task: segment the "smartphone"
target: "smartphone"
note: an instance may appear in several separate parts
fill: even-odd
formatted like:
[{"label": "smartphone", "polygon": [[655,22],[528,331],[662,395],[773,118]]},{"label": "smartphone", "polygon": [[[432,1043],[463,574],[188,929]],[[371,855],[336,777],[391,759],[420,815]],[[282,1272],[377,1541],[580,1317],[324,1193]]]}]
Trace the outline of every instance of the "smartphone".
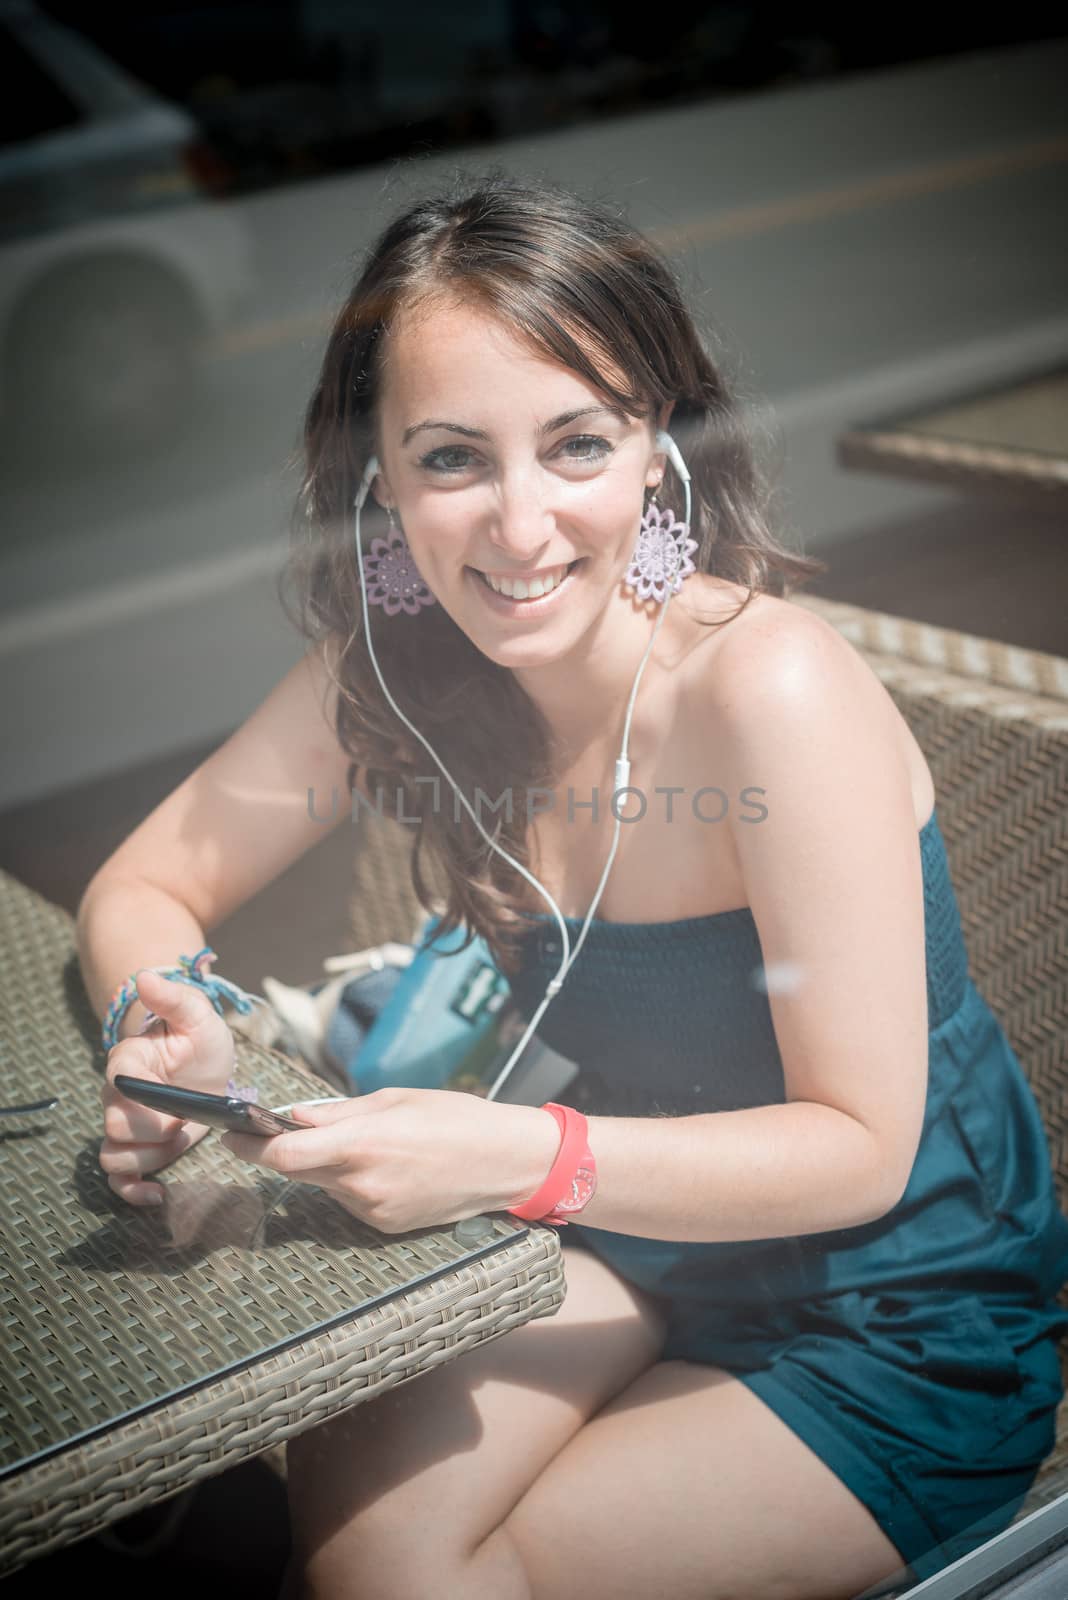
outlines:
[{"label": "smartphone", "polygon": [[116,1075],[113,1086],[125,1097],[163,1113],[220,1129],[235,1131],[268,1138],[280,1132],[299,1130],[308,1126],[269,1109],[235,1098],[204,1093],[126,1075]]}]

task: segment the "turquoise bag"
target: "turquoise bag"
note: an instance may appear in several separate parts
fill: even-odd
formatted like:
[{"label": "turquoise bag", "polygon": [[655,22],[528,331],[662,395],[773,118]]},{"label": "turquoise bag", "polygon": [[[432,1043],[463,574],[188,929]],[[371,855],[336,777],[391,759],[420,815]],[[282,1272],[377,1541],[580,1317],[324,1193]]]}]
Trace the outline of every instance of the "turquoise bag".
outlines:
[{"label": "turquoise bag", "polygon": [[[467,929],[461,925],[447,935],[435,936],[443,918],[434,914],[421,927],[408,965],[387,964],[350,979],[342,991],[327,1028],[325,1043],[331,1062],[340,1070],[353,1094],[366,1094],[385,1087],[447,1088],[485,1094],[510,1058],[525,1029],[505,976],[498,971],[487,943],[478,936],[461,952]],[[548,1047],[535,1032],[498,1094],[502,1102],[541,1104],[561,1093],[577,1074],[577,1065]]]},{"label": "turquoise bag", "polygon": [[391,971],[384,986],[382,973],[354,979],[341,998],[338,1009],[353,1011],[366,1001],[371,978],[378,978],[378,994],[389,989],[343,1066],[355,1093],[368,1093],[385,1086],[439,1088],[458,1079],[478,1078],[483,1059],[495,1053],[495,1023],[511,993],[507,981],[496,967],[487,943],[478,936],[461,952],[467,930],[461,925],[448,934],[434,937],[443,919],[435,914],[420,928],[411,964]]}]

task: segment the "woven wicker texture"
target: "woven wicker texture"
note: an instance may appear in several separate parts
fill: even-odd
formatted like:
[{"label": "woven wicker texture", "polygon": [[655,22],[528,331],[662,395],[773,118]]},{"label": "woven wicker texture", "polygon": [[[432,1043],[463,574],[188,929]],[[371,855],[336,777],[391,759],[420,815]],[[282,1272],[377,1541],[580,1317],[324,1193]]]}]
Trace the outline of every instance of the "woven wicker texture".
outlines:
[{"label": "woven wicker texture", "polygon": [[838,459],[844,466],[890,470],[896,468],[903,474],[936,482],[1010,489],[1018,494],[1022,488],[1037,490],[1050,497],[1068,492],[1068,461],[1021,449],[1005,449],[936,438],[916,432],[871,429],[847,433],[839,440]]},{"label": "woven wicker texture", "polygon": [[[494,1214],[478,1242],[461,1242],[450,1227],[385,1236],[365,1227],[321,1193],[241,1164],[211,1135],[167,1172],[165,1206],[135,1211],[112,1196],[96,1158],[101,1133],[99,1088],[104,1056],[74,954],[70,917],[0,872],[0,1058],[5,1104],[61,1096],[59,1109],[0,1124],[0,1474],[0,1573],[276,1444],[327,1416],[441,1364],[532,1318],[552,1314],[563,1299],[562,1259],[557,1232]],[[257,1083],[262,1103],[277,1104],[332,1092],[286,1057],[237,1038],[238,1081]]]},{"label": "woven wicker texture", "polygon": [[[410,864],[415,835],[413,829],[367,807],[361,810],[349,917],[354,950],[365,949],[387,941],[412,942],[429,914],[420,904],[411,881]],[[443,887],[439,878],[430,882],[436,891]]]},{"label": "woven wicker texture", "polygon": [[[1068,660],[801,593],[794,601],[824,618],[850,641],[888,689],[924,751],[934,778],[940,826],[946,843],[973,979],[998,1016],[1030,1080],[1044,1117],[1062,1206],[1068,1211],[1068,852]],[[377,817],[357,860],[353,918],[355,947],[408,936],[422,914],[408,876],[413,830]],[[1057,1442],[1019,1516],[1068,1491],[1068,1399],[1060,1411]],[[382,922],[367,915],[370,905],[388,908]],[[1068,1346],[1061,1356],[1068,1378]]]},{"label": "woven wicker texture", "polygon": [[[934,778],[938,811],[959,905],[972,978],[998,1017],[1025,1070],[1043,1115],[1061,1206],[1068,1211],[1068,855],[1068,660],[811,596],[797,598],[848,637],[888,689],[924,751]],[[1068,1493],[1068,1398],[1058,1414],[1057,1442],[1015,1520]],[[1068,1382],[1068,1346],[1061,1350],[1062,1369]]]},{"label": "woven wicker texture", "polygon": [[1068,374],[1063,369],[990,393],[879,426],[851,428],[839,440],[838,457],[844,465],[987,489],[1003,489],[1017,496],[1034,490],[1038,501],[1068,494]]}]

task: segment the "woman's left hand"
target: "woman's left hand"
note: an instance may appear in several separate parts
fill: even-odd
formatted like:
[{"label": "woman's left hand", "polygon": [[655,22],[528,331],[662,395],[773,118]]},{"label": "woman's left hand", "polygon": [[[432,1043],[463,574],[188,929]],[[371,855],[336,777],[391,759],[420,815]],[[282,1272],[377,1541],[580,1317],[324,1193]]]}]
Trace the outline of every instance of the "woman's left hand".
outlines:
[{"label": "woman's left hand", "polygon": [[505,1210],[528,1199],[544,1182],[560,1148],[560,1133],[554,1115],[537,1107],[504,1104],[459,1091],[388,1087],[360,1097],[324,1104],[294,1105],[287,1114],[308,1127],[264,1138],[227,1132],[221,1140],[239,1158],[325,1190],[347,1210],[378,1231],[389,1234],[452,1223],[489,1211]]}]

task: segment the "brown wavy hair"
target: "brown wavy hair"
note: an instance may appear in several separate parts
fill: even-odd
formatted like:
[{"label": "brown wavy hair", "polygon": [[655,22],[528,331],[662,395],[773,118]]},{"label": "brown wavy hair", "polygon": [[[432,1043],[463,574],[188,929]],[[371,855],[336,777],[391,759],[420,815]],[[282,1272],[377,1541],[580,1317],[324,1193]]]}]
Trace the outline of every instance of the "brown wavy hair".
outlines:
[{"label": "brown wavy hair", "polygon": [[[528,923],[526,882],[490,848],[442,778],[437,804],[433,786],[412,781],[438,770],[385,700],[366,647],[353,530],[353,504],[363,467],[374,452],[380,340],[399,310],[444,290],[499,317],[538,353],[573,370],[631,416],[655,418],[664,402],[675,402],[670,427],[691,472],[696,567],[748,589],[736,617],[759,591],[781,596],[826,568],[825,562],[784,549],[769,530],[771,495],[731,390],[695,328],[676,277],[656,248],[618,214],[555,185],[492,172],[474,181],[465,177],[405,208],[372,245],[335,321],[304,421],[302,478],[294,511],[291,553],[282,575],[281,604],[307,639],[323,646],[338,688],[337,736],[350,757],[349,788],[359,773],[388,816],[416,819],[411,881],[423,907],[442,911],[442,933],[462,926],[485,938],[502,973],[513,970]],[[476,811],[496,798],[552,785],[556,751],[550,727],[511,673],[482,654],[440,605],[372,621],[376,653],[393,698],[434,747]],[[489,833],[530,870],[524,815],[498,811]],[[386,530],[382,509],[369,497],[360,520],[364,549]],[[682,505],[682,493],[669,462],[662,489],[665,504]],[[446,891],[437,895],[425,872],[428,857]],[[295,584],[299,605],[290,612],[284,590]]]}]

